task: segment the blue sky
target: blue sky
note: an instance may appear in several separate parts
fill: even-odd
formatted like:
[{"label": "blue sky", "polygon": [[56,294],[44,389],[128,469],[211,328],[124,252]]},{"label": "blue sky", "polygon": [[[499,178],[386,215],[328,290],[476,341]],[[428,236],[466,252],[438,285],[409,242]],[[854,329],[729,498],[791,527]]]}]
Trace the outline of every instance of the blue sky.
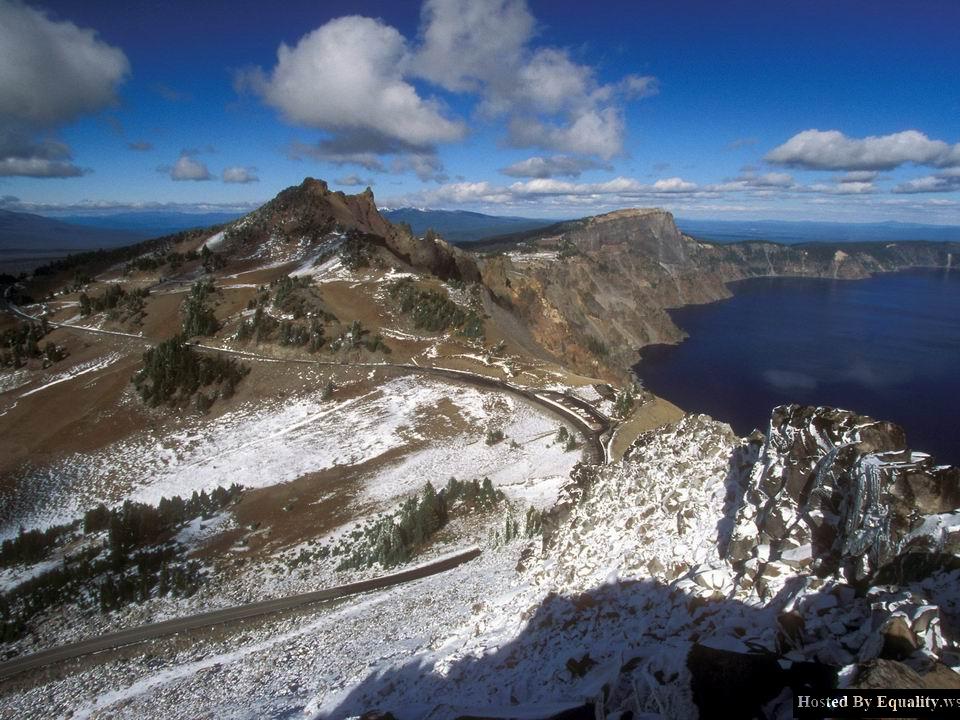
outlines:
[{"label": "blue sky", "polygon": [[610,2],[597,4],[508,0],[433,0],[406,2],[147,2],[42,1],[23,3],[0,0],[0,166],[0,207],[47,213],[136,209],[158,205],[186,209],[247,209],[310,174],[351,193],[371,184],[380,205],[415,205],[533,216],[572,217],[626,206],[660,206],[687,218],[752,219],[896,220],[960,224],[960,3],[949,0],[903,2]]}]

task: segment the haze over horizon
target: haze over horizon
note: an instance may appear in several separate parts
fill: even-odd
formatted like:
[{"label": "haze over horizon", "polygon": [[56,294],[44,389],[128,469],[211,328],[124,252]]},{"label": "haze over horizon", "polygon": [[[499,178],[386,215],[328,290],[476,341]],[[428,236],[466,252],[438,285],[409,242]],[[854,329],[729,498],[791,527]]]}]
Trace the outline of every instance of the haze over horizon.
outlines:
[{"label": "haze over horizon", "polygon": [[909,13],[893,2],[849,2],[837,5],[686,2],[668,8],[652,3],[606,3],[585,13],[581,4],[510,0],[427,0],[420,5],[366,1],[324,5],[293,0],[279,12],[259,2],[133,3],[120,12],[110,4],[54,0],[24,3],[0,0],[0,208],[55,216],[157,208],[190,212],[247,211],[307,176],[325,178],[333,188],[355,193],[370,185],[380,205],[462,209],[500,215],[567,218],[631,206],[662,206],[680,217],[725,220],[889,221],[960,225],[960,88],[954,72],[960,61],[960,4],[932,0],[912,4]]}]

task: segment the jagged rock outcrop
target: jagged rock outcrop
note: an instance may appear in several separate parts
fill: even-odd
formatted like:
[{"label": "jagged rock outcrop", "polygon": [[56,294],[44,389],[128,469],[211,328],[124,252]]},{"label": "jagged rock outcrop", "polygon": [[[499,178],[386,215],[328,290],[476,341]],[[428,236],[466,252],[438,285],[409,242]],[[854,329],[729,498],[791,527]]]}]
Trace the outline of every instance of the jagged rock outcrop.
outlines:
[{"label": "jagged rock outcrop", "polygon": [[846,411],[790,405],[775,408],[760,457],[744,489],[743,499],[726,556],[751,579],[767,586],[769,574],[782,575],[784,566],[807,569],[822,577],[836,575],[862,587],[880,578],[903,578],[902,558],[909,555],[914,564],[937,562],[960,551],[960,516],[951,512],[960,505],[960,470],[936,465],[928,455],[909,451],[904,433],[898,426]]},{"label": "jagged rock outcrop", "polygon": [[[580,468],[562,495],[560,509],[550,517],[543,545],[530,540],[520,553],[524,560],[508,591],[485,602],[447,654],[424,653],[410,660],[407,674],[376,676],[342,710],[376,707],[394,710],[414,702],[437,702],[429,717],[498,716],[502,709],[592,705],[598,715],[609,717],[629,711],[665,717],[714,717],[718,707],[739,717],[791,718],[793,692],[856,682],[869,683],[879,667],[908,687],[953,686],[960,663],[960,570],[938,560],[897,578],[883,579],[883,570],[909,557],[922,538],[952,558],[956,473],[907,450],[903,433],[894,425],[839,410],[790,406],[775,410],[769,435],[738,439],[728,426],[701,415],[688,415],[679,422],[641,435],[619,463]],[[820,551],[784,557],[804,536]],[[803,537],[795,527],[810,520],[822,517]],[[776,538],[791,539],[790,550],[773,550]],[[868,538],[859,566],[854,547]],[[813,529],[828,525],[834,530],[821,538]],[[448,705],[462,700],[470,711]]]},{"label": "jagged rock outcrop", "polygon": [[473,256],[440,240],[428,240],[414,236],[405,229],[392,224],[380,215],[370,188],[356,195],[330,191],[325,181],[307,178],[299,185],[286,188],[270,201],[225,229],[219,247],[228,257],[236,259],[266,259],[276,263],[285,259],[302,260],[310,257],[311,253],[333,248],[348,234],[355,240],[365,244],[373,252],[381,252],[387,261],[399,261],[410,267],[447,279],[452,278],[473,282],[480,278]]}]

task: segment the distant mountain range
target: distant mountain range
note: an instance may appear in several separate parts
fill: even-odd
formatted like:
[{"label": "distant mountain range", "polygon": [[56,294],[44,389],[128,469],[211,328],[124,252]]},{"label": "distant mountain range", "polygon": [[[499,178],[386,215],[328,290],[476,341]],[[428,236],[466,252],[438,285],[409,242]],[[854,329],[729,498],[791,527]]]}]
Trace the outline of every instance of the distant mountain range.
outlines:
[{"label": "distant mountain range", "polygon": [[157,237],[191,229],[208,227],[233,221],[245,213],[238,212],[187,213],[172,211],[138,211],[92,216],[67,216],[59,218],[61,221],[76,225],[100,228],[106,228],[136,232],[142,237]]},{"label": "distant mountain range", "polygon": [[473,212],[457,210],[436,210],[405,207],[396,209],[380,209],[381,214],[393,223],[408,223],[415,234],[422,235],[431,227],[446,240],[453,243],[469,243],[492,236],[525,231],[547,226],[556,223],[556,219],[541,219],[505,216],[494,216]]},{"label": "distant mountain range", "polygon": [[20,250],[28,252],[77,251],[121,246],[145,239],[149,233],[127,229],[82,226],[64,221],[27,213],[0,210],[0,251]]},{"label": "distant mountain range", "polygon": [[806,242],[852,242],[921,240],[926,241],[960,241],[960,226],[931,225],[895,222],[865,223],[759,220],[730,221],[683,219],[677,218],[676,223],[682,232],[701,239],[725,243],[747,240],[763,240],[786,244],[794,244]]}]

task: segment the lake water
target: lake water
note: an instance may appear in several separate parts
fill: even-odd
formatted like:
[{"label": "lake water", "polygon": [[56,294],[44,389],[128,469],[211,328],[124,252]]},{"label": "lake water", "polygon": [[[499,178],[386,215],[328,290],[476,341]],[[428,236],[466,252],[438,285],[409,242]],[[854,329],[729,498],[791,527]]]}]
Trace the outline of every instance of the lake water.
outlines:
[{"label": "lake water", "polygon": [[678,346],[646,347],[635,370],[647,388],[689,411],[702,412],[729,423],[740,434],[767,428],[771,409],[778,404],[795,403],[841,407],[901,424],[913,449],[931,453],[940,461],[960,465],[960,272],[910,271],[855,281],[781,278],[748,280],[730,284],[735,296],[720,302],[671,311],[672,318],[690,337]]}]

